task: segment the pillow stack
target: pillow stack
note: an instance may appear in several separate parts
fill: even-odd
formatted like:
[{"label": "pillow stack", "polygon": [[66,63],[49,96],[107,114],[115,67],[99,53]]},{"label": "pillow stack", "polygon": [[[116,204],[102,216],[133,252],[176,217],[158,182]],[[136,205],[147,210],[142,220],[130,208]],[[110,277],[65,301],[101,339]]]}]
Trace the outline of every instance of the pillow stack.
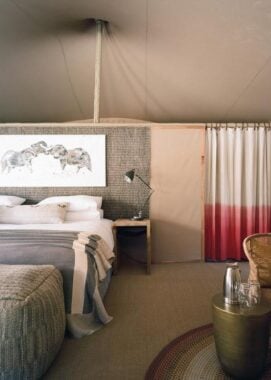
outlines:
[{"label": "pillow stack", "polygon": [[65,218],[66,221],[71,222],[94,220],[103,218],[103,210],[101,209],[102,205],[102,197],[100,196],[76,195],[72,196],[60,196],[50,197],[43,200],[38,205],[58,204],[62,203],[67,204],[67,210]]},{"label": "pillow stack", "polygon": [[26,199],[14,196],[0,195],[0,223],[5,224],[57,224],[65,222],[74,222],[94,220],[103,218],[102,201],[102,197],[98,196],[79,195],[71,196],[60,196],[50,197],[43,200],[36,205],[21,205]]}]

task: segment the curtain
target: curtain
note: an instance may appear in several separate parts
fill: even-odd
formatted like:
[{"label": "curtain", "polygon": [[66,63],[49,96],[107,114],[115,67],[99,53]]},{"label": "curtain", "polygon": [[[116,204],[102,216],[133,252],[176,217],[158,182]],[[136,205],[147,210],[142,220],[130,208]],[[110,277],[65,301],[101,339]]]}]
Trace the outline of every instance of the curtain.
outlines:
[{"label": "curtain", "polygon": [[233,127],[222,127],[206,127],[206,162],[205,215],[205,260],[220,261],[229,259],[240,260],[245,259],[242,247],[242,241],[247,236],[258,232],[263,233],[271,231],[271,128],[261,125],[244,127],[240,125]]}]

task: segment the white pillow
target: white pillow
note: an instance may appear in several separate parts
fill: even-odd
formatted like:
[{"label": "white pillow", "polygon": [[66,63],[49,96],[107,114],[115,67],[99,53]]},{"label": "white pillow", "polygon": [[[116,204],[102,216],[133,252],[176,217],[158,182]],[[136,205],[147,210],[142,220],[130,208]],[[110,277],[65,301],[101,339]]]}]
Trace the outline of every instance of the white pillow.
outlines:
[{"label": "white pillow", "polygon": [[0,223],[9,224],[58,224],[64,222],[67,206],[66,204],[54,204],[50,205],[30,205],[8,206],[0,206]]},{"label": "white pillow", "polygon": [[41,204],[47,204],[64,203],[68,203],[69,205],[68,210],[71,211],[80,211],[89,209],[96,210],[101,208],[102,204],[102,197],[100,196],[77,195],[76,195],[72,196],[58,196],[46,198],[40,202],[38,203]]},{"label": "white pillow", "polygon": [[81,211],[67,211],[65,219],[65,221],[70,222],[84,221],[93,220],[98,220],[103,218],[103,210],[101,209],[97,210],[93,210]]},{"label": "white pillow", "polygon": [[9,206],[15,205],[19,205],[25,202],[26,199],[24,198],[18,197],[16,196],[0,195],[0,205]]}]

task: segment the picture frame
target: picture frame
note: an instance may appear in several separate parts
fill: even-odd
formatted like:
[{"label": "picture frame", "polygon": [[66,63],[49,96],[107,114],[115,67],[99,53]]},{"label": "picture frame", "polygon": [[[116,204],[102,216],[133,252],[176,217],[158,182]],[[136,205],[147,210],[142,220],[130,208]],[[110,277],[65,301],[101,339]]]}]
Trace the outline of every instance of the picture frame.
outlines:
[{"label": "picture frame", "polygon": [[102,134],[84,135],[67,135],[57,134],[47,135],[43,134],[39,135],[32,135],[1,135],[0,142],[0,187],[7,187],[93,187],[106,187],[106,135]]}]

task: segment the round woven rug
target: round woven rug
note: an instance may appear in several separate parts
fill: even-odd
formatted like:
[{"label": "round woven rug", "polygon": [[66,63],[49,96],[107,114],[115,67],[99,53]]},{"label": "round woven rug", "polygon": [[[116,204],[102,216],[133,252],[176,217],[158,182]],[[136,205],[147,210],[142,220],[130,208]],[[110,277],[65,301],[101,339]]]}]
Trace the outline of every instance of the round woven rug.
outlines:
[{"label": "round woven rug", "polygon": [[[228,380],[233,379],[226,375],[221,368],[217,358],[213,334],[213,325],[206,325],[193,330],[177,338],[167,345],[158,355],[151,364],[145,376],[145,380]],[[266,380],[271,379],[271,346],[267,362],[267,368],[261,379]]]}]

